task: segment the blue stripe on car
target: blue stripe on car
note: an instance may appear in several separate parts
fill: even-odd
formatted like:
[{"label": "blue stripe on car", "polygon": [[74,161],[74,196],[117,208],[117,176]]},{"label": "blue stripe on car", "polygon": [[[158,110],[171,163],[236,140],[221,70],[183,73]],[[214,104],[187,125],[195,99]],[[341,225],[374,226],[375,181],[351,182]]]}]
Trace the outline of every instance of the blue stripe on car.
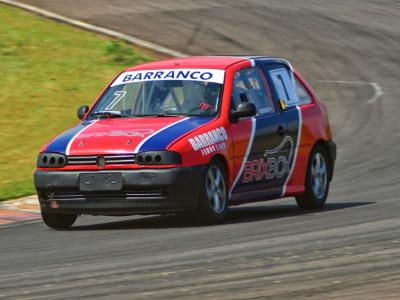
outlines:
[{"label": "blue stripe on car", "polygon": [[78,125],[70,129],[63,133],[51,142],[47,147],[45,151],[48,152],[52,152],[66,154],[66,150],[69,143],[71,139],[73,139],[77,133],[78,133],[88,125],[92,122],[83,122]]},{"label": "blue stripe on car", "polygon": [[178,123],[161,131],[157,134],[153,136],[143,144],[140,148],[138,152],[160,150],[164,150],[172,142],[181,136],[196,128],[209,122],[213,118],[209,117],[196,118],[194,117]]}]

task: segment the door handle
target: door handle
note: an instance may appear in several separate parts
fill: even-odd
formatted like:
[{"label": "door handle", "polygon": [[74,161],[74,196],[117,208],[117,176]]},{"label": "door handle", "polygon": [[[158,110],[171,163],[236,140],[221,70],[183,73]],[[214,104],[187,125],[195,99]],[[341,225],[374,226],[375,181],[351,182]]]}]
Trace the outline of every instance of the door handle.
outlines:
[{"label": "door handle", "polygon": [[277,130],[277,134],[280,136],[283,136],[285,133],[286,132],[283,126],[281,125],[279,125]]}]

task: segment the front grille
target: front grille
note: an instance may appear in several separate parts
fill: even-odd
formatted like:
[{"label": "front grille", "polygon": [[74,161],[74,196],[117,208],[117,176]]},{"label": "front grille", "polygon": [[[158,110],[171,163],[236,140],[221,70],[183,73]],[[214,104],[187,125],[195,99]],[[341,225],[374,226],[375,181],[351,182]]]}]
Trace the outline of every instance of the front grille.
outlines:
[{"label": "front grille", "polygon": [[86,201],[103,202],[123,200],[155,199],[163,200],[167,198],[167,193],[160,191],[127,191],[123,192],[93,192],[89,193],[73,192],[53,192],[48,196],[48,200],[69,201]]},{"label": "front grille", "polygon": [[[115,155],[103,155],[101,156],[105,158],[105,163],[106,165],[113,164],[134,164],[135,162],[135,155],[133,154],[117,154]],[[98,156],[94,155],[92,156],[68,156],[67,159],[67,165],[96,165]]]}]

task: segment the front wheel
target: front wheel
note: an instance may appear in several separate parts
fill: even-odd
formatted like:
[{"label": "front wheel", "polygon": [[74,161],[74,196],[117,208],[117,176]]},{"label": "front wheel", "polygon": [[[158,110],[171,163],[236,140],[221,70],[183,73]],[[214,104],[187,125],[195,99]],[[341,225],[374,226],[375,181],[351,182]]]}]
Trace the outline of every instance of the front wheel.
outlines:
[{"label": "front wheel", "polygon": [[50,227],[54,229],[62,230],[63,229],[69,229],[73,224],[77,218],[77,214],[59,214],[44,212],[42,210],[42,218],[45,224]]},{"label": "front wheel", "polygon": [[201,196],[200,196],[198,212],[197,213],[199,223],[215,223],[221,221],[225,217],[227,210],[228,195],[227,186],[226,171],[223,165],[217,160],[213,160],[209,165],[203,179]]},{"label": "front wheel", "polygon": [[329,170],[330,166],[329,163],[329,159],[327,153],[323,147],[318,144],[311,153],[308,165],[306,179],[306,189],[304,194],[296,197],[296,201],[299,206],[304,209],[317,209],[323,207],[326,201],[328,195],[329,189]]}]

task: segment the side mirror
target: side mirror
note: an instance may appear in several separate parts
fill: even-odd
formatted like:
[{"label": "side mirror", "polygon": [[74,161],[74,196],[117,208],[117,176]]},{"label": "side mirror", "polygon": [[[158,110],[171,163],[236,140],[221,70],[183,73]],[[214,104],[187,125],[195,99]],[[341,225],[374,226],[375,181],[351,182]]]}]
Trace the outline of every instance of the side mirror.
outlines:
[{"label": "side mirror", "polygon": [[89,106],[85,105],[83,105],[78,108],[77,115],[78,119],[82,120],[89,110]]},{"label": "side mirror", "polygon": [[251,117],[256,115],[256,107],[254,103],[245,102],[241,102],[238,106],[236,110],[236,111],[231,112],[231,120],[234,122],[238,121],[239,118],[246,117]]}]

